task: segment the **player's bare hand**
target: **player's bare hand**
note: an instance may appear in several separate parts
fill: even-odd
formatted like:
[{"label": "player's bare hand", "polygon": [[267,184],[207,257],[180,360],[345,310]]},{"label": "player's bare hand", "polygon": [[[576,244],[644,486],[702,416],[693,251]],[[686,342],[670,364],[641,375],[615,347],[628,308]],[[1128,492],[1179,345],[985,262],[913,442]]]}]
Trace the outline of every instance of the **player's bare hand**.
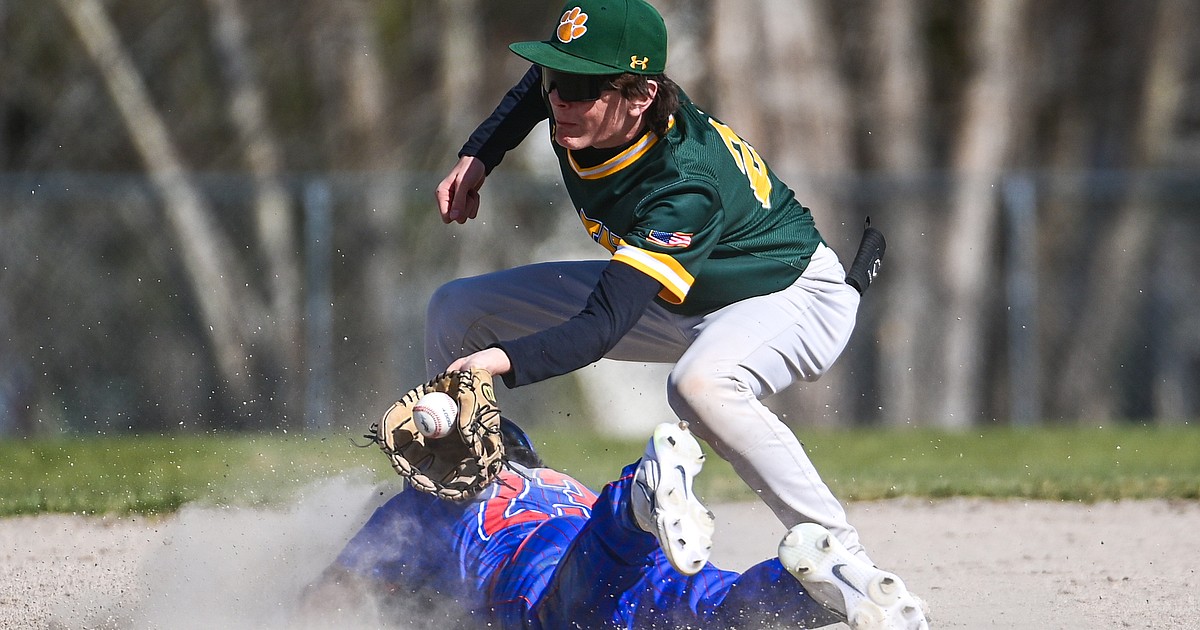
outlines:
[{"label": "player's bare hand", "polygon": [[512,368],[510,359],[502,349],[493,347],[482,350],[456,360],[448,366],[447,371],[468,370],[478,368],[483,369],[496,376],[509,372]]},{"label": "player's bare hand", "polygon": [[477,216],[480,198],[479,191],[486,179],[486,169],[482,161],[472,156],[462,156],[436,189],[435,195],[441,219],[446,224],[453,222],[461,224]]}]

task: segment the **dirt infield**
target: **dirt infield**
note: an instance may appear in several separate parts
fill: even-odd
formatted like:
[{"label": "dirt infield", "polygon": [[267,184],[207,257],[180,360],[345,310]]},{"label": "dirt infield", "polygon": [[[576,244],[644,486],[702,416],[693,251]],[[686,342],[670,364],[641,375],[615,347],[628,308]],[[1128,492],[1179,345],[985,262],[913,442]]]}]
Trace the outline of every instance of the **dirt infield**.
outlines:
[{"label": "dirt infield", "polygon": [[[1094,505],[957,499],[941,501],[901,500],[850,504],[849,511],[877,563],[901,574],[912,589],[929,601],[935,628],[1076,629],[1107,628],[1196,629],[1200,613],[1196,564],[1200,558],[1200,503],[1126,502]],[[290,614],[294,596],[333,556],[382,494],[362,481],[340,479],[315,486],[287,510],[256,510],[190,506],[169,518],[99,518],[57,515],[0,519],[0,628],[296,628]],[[719,527],[713,561],[724,568],[742,569],[773,554],[783,529],[763,506],[739,503],[715,506]]]}]

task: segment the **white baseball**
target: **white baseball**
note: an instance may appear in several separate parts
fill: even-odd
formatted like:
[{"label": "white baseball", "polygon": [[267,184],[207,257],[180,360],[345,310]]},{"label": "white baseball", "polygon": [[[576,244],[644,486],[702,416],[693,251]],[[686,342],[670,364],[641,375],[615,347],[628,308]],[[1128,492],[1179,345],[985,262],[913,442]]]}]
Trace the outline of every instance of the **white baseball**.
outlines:
[{"label": "white baseball", "polygon": [[413,408],[413,418],[421,434],[428,438],[442,438],[450,433],[458,415],[458,407],[455,401],[448,395],[442,392],[430,392],[421,398]]}]

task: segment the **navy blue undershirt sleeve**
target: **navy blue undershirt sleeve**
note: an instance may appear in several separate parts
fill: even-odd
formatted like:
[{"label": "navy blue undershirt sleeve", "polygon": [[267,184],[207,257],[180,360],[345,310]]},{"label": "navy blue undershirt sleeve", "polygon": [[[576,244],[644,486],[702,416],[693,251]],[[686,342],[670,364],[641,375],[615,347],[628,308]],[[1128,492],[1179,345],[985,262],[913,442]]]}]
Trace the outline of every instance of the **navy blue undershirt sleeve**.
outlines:
[{"label": "navy blue undershirt sleeve", "polygon": [[524,337],[494,344],[508,355],[513,369],[501,376],[508,387],[513,388],[569,373],[599,360],[634,326],[662,288],[658,281],[631,266],[621,262],[610,261],[603,271],[583,310],[562,324]]},{"label": "navy blue undershirt sleeve", "polygon": [[459,157],[474,156],[483,161],[488,175],[500,163],[507,152],[519,145],[536,125],[549,117],[547,105],[541,92],[541,68],[533,64],[519,82],[507,92],[490,116],[478,126],[459,152]]}]

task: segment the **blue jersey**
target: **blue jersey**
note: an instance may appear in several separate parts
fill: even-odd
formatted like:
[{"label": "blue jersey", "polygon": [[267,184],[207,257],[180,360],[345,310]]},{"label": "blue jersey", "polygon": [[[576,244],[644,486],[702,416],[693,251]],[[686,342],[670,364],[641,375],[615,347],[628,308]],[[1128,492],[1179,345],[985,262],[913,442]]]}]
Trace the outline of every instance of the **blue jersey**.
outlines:
[{"label": "blue jersey", "polygon": [[[478,596],[464,603],[476,609],[490,600],[497,572],[508,562],[521,544],[539,525],[553,517],[571,517],[586,520],[597,497],[592,491],[576,480],[554,469],[540,468],[518,472],[503,470],[498,481],[471,502],[457,503],[438,499],[432,495],[409,489],[400,493],[378,509],[337,558],[338,565],[382,583],[398,586],[430,586],[447,596],[459,598],[467,592]],[[420,540],[413,535],[421,531]]]},{"label": "blue jersey", "polygon": [[387,587],[399,597],[411,592],[434,593],[457,604],[489,627],[555,630],[572,627],[657,628],[710,627],[756,627],[768,623],[788,622],[798,627],[817,627],[837,620],[812,600],[775,558],[739,574],[708,565],[693,577],[676,572],[659,548],[656,538],[635,525],[626,500],[636,466],[624,469],[621,478],[607,485],[599,496],[568,475],[549,468],[502,472],[499,481],[473,501],[455,503],[407,488],[378,509],[337,558],[335,565]]}]

